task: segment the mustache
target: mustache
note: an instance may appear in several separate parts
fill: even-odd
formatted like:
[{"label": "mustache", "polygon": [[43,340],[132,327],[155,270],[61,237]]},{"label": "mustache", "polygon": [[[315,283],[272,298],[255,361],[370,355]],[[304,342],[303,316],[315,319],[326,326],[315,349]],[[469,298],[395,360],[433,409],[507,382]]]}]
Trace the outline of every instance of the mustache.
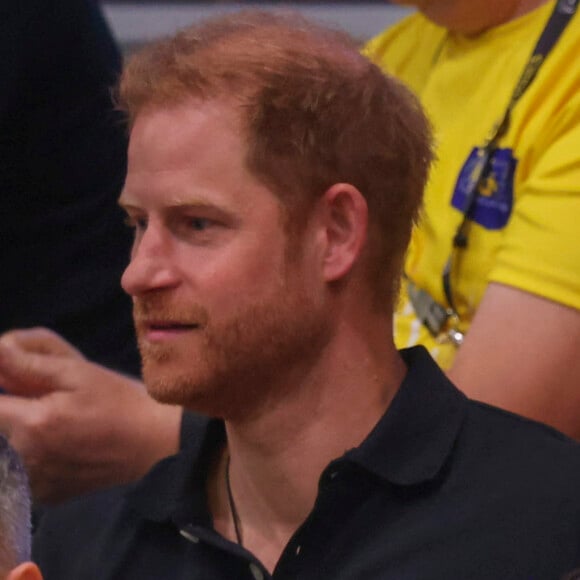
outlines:
[{"label": "mustache", "polygon": [[209,317],[206,309],[198,303],[193,302],[176,304],[169,300],[164,296],[152,295],[151,296],[136,298],[133,303],[133,316],[135,324],[138,327],[153,321],[160,322],[167,324],[174,324],[204,327],[207,325]]}]

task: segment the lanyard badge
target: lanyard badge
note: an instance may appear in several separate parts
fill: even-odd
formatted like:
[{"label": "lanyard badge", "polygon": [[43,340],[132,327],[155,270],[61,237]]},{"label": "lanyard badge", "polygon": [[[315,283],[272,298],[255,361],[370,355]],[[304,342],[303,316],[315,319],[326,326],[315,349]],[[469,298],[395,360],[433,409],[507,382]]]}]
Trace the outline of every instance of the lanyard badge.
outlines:
[{"label": "lanyard badge", "polygon": [[455,311],[451,308],[446,308],[433,299],[429,293],[419,288],[411,281],[407,279],[407,293],[417,317],[421,322],[429,331],[433,337],[437,338],[437,342],[450,342],[459,347],[463,343],[464,333],[458,329],[459,318]]}]

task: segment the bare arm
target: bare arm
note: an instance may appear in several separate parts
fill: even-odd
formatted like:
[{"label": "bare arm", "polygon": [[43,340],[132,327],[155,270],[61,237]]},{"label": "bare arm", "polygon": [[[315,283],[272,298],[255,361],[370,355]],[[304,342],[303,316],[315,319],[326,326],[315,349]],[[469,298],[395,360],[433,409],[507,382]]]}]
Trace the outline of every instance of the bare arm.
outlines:
[{"label": "bare arm", "polygon": [[491,282],[486,292],[463,345],[448,375],[469,397],[492,404],[551,425],[571,436],[580,439],[580,311],[556,303],[515,288]]}]

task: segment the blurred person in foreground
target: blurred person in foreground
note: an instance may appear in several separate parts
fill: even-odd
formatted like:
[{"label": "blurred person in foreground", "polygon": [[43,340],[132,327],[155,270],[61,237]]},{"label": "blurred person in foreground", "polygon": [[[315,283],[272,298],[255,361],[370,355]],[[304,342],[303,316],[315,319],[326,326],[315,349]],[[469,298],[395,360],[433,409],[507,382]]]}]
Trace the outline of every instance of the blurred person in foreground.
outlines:
[{"label": "blurred person in foreground", "polygon": [[110,90],[121,71],[121,55],[96,4],[90,0],[23,0],[3,3],[0,9],[0,46],[3,57],[0,63],[0,181],[2,209],[0,213],[0,267],[3,273],[0,289],[0,332],[20,327],[45,326],[60,334],[95,362],[135,375],[139,374],[139,362],[132,329],[130,303],[120,290],[119,281],[130,247],[130,237],[116,203],[126,172],[126,138],[122,114],[113,108]]},{"label": "blurred person in foreground", "polygon": [[[123,115],[114,109],[110,92],[121,71],[121,56],[96,2],[89,0],[19,0],[0,3],[0,201],[0,334],[0,387],[11,394],[0,396],[0,433],[6,434],[26,464],[36,501],[56,501],[87,490],[139,477],[158,459],[178,449],[180,411],[151,403],[140,382],[106,368],[139,377],[140,365],[131,315],[131,303],[120,287],[120,277],[130,252],[131,236],[116,202],[125,177],[127,139]],[[51,330],[11,330],[42,325]]]},{"label": "blurred person in foreground", "polygon": [[[580,21],[576,0],[396,0],[417,7],[418,11],[368,43],[366,52],[387,71],[404,81],[419,97],[434,127],[437,158],[426,191],[423,218],[414,232],[406,261],[402,297],[395,318],[395,336],[398,347],[423,344],[466,395],[550,424],[575,438],[580,437],[580,237],[577,222],[580,215],[580,68],[573,65],[580,51]],[[480,173],[485,146],[494,137],[487,167]],[[478,192],[470,204],[469,197],[474,188]]]},{"label": "blurred person in foreground", "polygon": [[174,457],[164,460],[134,486],[103,492],[58,508],[44,518],[35,538],[35,557],[48,579],[241,578],[351,579],[356,578],[549,578],[573,569],[580,561],[580,449],[573,441],[542,425],[466,398],[445,376],[422,346],[397,352],[392,337],[393,312],[404,254],[420,204],[431,158],[429,126],[413,94],[366,59],[348,37],[292,17],[250,11],[196,25],[137,54],[126,66],[120,85],[120,103],[128,112],[131,127],[127,177],[120,201],[136,231],[131,259],[121,282],[133,301],[145,382],[152,397],[214,418],[199,419],[197,440]]},{"label": "blurred person in foreground", "polygon": [[0,435],[0,579],[5,580],[43,580],[38,567],[30,561],[31,535],[31,501],[26,474],[23,466],[15,451],[11,448],[6,439]]}]

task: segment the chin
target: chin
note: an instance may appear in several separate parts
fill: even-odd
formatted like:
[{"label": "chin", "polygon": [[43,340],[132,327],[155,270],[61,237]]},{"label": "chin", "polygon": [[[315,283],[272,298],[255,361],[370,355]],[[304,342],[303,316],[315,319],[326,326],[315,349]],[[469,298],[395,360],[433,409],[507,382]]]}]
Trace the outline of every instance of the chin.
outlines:
[{"label": "chin", "polygon": [[143,372],[144,379],[149,395],[160,403],[180,406],[189,411],[204,415],[229,421],[247,420],[253,417],[263,409],[266,398],[266,391],[259,387],[264,384],[262,380],[253,381],[249,384],[241,378],[239,374],[202,373],[192,374],[175,373],[163,372],[149,368]]},{"label": "chin", "polygon": [[223,413],[220,394],[218,389],[210,384],[200,376],[195,376],[190,372],[186,374],[178,371],[171,373],[171,369],[165,368],[162,371],[158,368],[150,368],[153,366],[158,367],[158,365],[144,365],[143,376],[149,395],[158,402],[165,404],[182,406],[187,410],[214,417],[223,417]]},{"label": "chin", "polygon": [[156,400],[163,403],[183,405],[186,399],[189,395],[195,383],[190,373],[186,374],[182,371],[177,370],[170,362],[162,362],[158,361],[154,362],[144,362],[142,370],[143,379],[148,391],[149,395]]}]

